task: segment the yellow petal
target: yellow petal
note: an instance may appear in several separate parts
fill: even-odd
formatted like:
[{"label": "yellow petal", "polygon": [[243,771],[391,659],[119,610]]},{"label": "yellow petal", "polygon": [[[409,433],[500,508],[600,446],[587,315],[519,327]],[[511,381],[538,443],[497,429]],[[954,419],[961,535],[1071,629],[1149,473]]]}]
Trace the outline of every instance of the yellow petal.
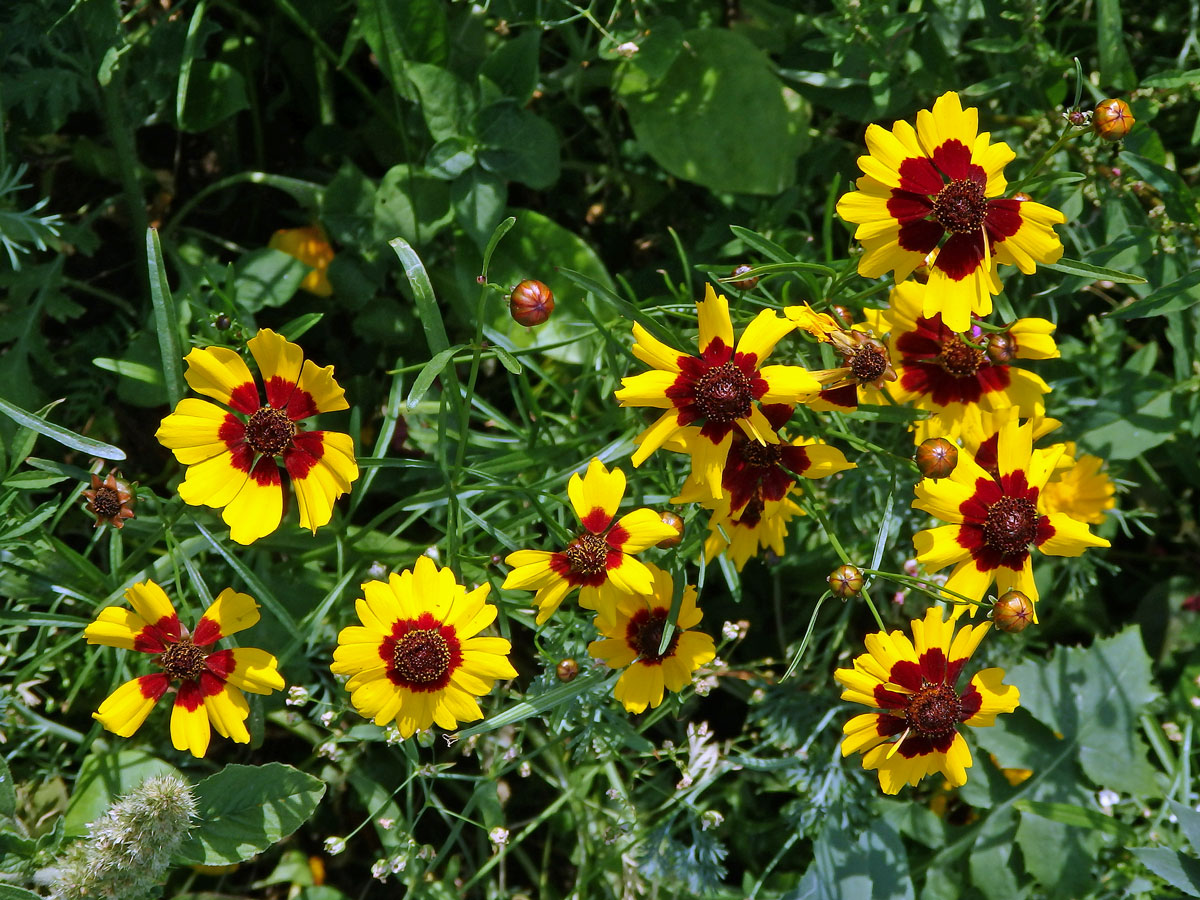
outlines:
[{"label": "yellow petal", "polygon": [[283,501],[282,489],[278,466],[273,459],[263,457],[256,465],[252,473],[246,478],[236,496],[226,504],[222,514],[223,521],[230,526],[230,539],[237,543],[247,546],[260,538],[270,534],[278,528],[282,517]]},{"label": "yellow petal", "polygon": [[204,696],[204,708],[211,723],[218,733],[238,743],[249,743],[250,735],[244,723],[249,714],[249,706],[243,694],[235,687],[225,683],[219,693]]},{"label": "yellow petal", "polygon": [[635,323],[632,330],[635,341],[632,350],[635,357],[656,369],[677,374],[680,370],[678,359],[682,354],[659,341],[639,324]]},{"label": "yellow petal", "polygon": [[185,682],[181,686],[173,707],[170,722],[170,729],[173,746],[179,751],[188,750],[197,758],[202,758],[206,752],[210,741],[211,733],[209,718],[205,708],[199,687],[191,682]]},{"label": "yellow petal", "polygon": [[728,309],[728,302],[724,295],[716,293],[711,284],[705,284],[705,299],[696,303],[699,327],[699,348],[702,354],[714,340],[720,339],[725,346],[732,349],[734,345],[733,329]]},{"label": "yellow petal", "polygon": [[[226,452],[230,445],[221,435],[221,429],[228,421],[237,421],[233,415],[215,404],[193,398],[185,398],[179,402],[174,411],[163,419],[155,435],[158,441],[173,452],[177,460],[183,465],[192,465]],[[239,442],[243,432],[239,421],[236,427]]]},{"label": "yellow petal", "polygon": [[275,656],[259,648],[239,647],[230,650],[234,663],[234,668],[224,676],[229,683],[247,692],[266,695],[285,687],[284,679],[278,670],[278,662]]},{"label": "yellow petal", "polygon": [[106,730],[123,737],[131,737],[144,722],[155,704],[169,686],[169,680],[165,674],[160,673],[133,679],[121,685],[104,700],[93,716]]},{"label": "yellow petal", "polygon": [[198,393],[211,397],[244,413],[251,413],[259,407],[259,396],[249,369],[238,353],[222,347],[195,348],[184,358],[187,365],[185,379],[191,388]]},{"label": "yellow petal", "polygon": [[250,627],[260,620],[259,605],[248,595],[226,587],[205,612],[197,626],[193,639],[200,646],[206,645]]},{"label": "yellow petal", "polygon": [[772,353],[779,340],[793,330],[795,326],[793,322],[780,316],[772,310],[762,310],[746,328],[736,347],[737,353],[754,354],[756,367]]},{"label": "yellow petal", "polygon": [[593,457],[583,478],[574,473],[568,484],[568,495],[578,518],[585,528],[594,533],[599,533],[607,527],[616,513],[626,488],[626,479],[622,470],[616,467],[610,472],[599,459]]}]

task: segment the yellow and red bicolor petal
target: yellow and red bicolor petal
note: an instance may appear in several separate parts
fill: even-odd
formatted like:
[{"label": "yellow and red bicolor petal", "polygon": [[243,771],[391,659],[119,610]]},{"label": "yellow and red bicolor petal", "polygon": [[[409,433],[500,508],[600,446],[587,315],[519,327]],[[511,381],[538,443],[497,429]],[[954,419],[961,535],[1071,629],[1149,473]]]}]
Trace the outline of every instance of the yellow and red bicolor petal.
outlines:
[{"label": "yellow and red bicolor petal", "polygon": [[952,237],[941,249],[934,265],[930,270],[925,294],[924,309],[926,318],[940,312],[944,324],[952,331],[965,332],[970,329],[972,315],[983,317],[991,313],[992,307],[991,295],[1000,291],[1000,285],[994,273],[994,261],[990,268],[984,264],[982,249],[982,239],[976,234],[959,234]]},{"label": "yellow and red bicolor petal", "polygon": [[[1034,605],[1033,622],[1038,623],[1037,604],[1040,598],[1033,571],[1032,557],[1027,554],[1019,569],[1015,570],[1006,566],[997,567],[993,572],[996,584],[996,594],[1001,596],[1011,590],[1016,590],[1025,594]],[[980,611],[983,607],[976,607],[976,612]]]},{"label": "yellow and red bicolor petal", "polygon": [[998,472],[1003,476],[1018,472],[1027,472],[1031,460],[1032,450],[1032,429],[1028,422],[1020,426],[1015,416],[1004,424],[998,432],[997,457]]},{"label": "yellow and red bicolor petal", "polygon": [[506,563],[515,567],[508,574],[501,587],[507,590],[535,590],[546,586],[563,577],[550,565],[554,554],[547,551],[517,551],[505,559]]},{"label": "yellow and red bicolor petal", "polygon": [[[947,590],[970,599],[981,600],[986,593],[988,588],[995,579],[996,569],[982,568],[978,561],[968,558],[962,562],[958,563],[945,584]],[[959,602],[955,596],[947,596],[953,602]]]},{"label": "yellow and red bicolor petal", "polygon": [[[996,244],[995,255],[998,262],[1015,265],[1025,274],[1032,274],[1036,268],[1036,263],[1056,263],[1064,251],[1061,242],[1052,226],[1065,223],[1065,217],[1059,210],[1031,201],[990,201],[999,207],[1007,217],[1004,238]],[[993,223],[998,217],[989,212],[988,223],[990,232]]]},{"label": "yellow and red bicolor petal", "polygon": [[259,605],[247,594],[237,592],[230,588],[225,588],[218,596],[205,612],[198,623],[192,638],[193,642],[198,646],[206,646],[221,638],[226,637],[252,626],[260,620]]},{"label": "yellow and red bicolor petal", "polygon": [[[946,675],[945,667],[949,658],[949,651],[954,629],[954,621],[944,621],[942,609],[937,606],[930,606],[923,619],[913,620],[911,625],[912,629],[914,648],[921,663],[925,680],[934,683],[952,682]],[[927,655],[931,651],[936,651],[935,655],[939,661],[931,671],[927,663]]]},{"label": "yellow and red bicolor petal", "polygon": [[795,404],[808,395],[821,391],[821,385],[811,373],[802,367],[786,365],[774,365],[761,368],[758,373],[767,383],[767,389],[758,399],[763,404]]},{"label": "yellow and red bicolor petal", "polygon": [[675,386],[680,377],[677,372],[653,370],[632,376],[627,376],[622,379],[622,387],[613,394],[621,407],[648,407],[666,409],[673,409],[676,405],[675,400],[668,396],[668,391]]},{"label": "yellow and red bicolor petal", "polygon": [[970,658],[990,629],[991,623],[985,622],[976,626],[966,626],[962,628],[955,634],[949,648],[949,657],[952,667],[955,667],[955,677]]},{"label": "yellow and red bicolor petal", "polygon": [[284,688],[285,682],[278,670],[278,662],[275,656],[259,648],[232,648],[209,654],[206,660],[206,666],[210,673],[220,680],[226,681],[242,690],[257,694],[267,694]]},{"label": "yellow and red bicolor petal", "polygon": [[678,422],[678,414],[673,410],[668,410],[653,423],[636,436],[634,440],[638,448],[632,455],[631,461],[636,468],[657,449],[682,430]]},{"label": "yellow and red bicolor petal", "polygon": [[180,622],[173,605],[161,587],[151,580],[141,583],[136,583],[126,590],[125,596],[145,625],[134,638],[134,649],[143,652],[160,652],[166,648],[167,644],[177,641],[181,634]]},{"label": "yellow and red bicolor petal", "polygon": [[413,574],[412,589],[414,596],[419,599],[424,611],[428,611],[440,624],[445,622],[455,595],[464,589],[455,581],[454,572],[448,567],[439,567],[430,557],[423,555],[416,560],[412,570]]},{"label": "yellow and red bicolor petal", "polygon": [[960,524],[951,524],[917,532],[914,536],[913,541],[917,554],[916,558],[928,572],[935,572],[949,565],[957,563],[970,557],[971,551],[959,542]]},{"label": "yellow and red bicolor petal", "polygon": [[245,427],[241,420],[226,410],[210,402],[192,398],[185,398],[179,402],[174,411],[163,419],[155,435],[156,439],[164,446],[171,450],[181,464],[192,465],[216,456],[244,441]]},{"label": "yellow and red bicolor petal", "polygon": [[646,565],[632,556],[616,551],[609,551],[606,572],[607,577],[618,590],[628,594],[643,595],[651,593],[654,585],[652,574]]},{"label": "yellow and red bicolor petal", "polygon": [[536,625],[544,624],[560,605],[565,597],[575,586],[565,579],[560,577],[553,582],[537,590],[533,601],[537,608]]},{"label": "yellow and red bicolor petal", "polygon": [[789,469],[807,479],[819,479],[857,467],[855,463],[849,462],[841,449],[807,438],[799,438],[792,442],[791,447],[802,448],[804,464],[799,468],[793,468],[790,463],[799,461],[801,457],[784,448],[783,455],[789,462]]},{"label": "yellow and red bicolor petal", "polygon": [[198,393],[211,397],[242,413],[251,414],[260,407],[259,393],[248,368],[239,354],[229,349],[218,347],[194,348],[185,358],[187,365],[185,379],[191,388]]},{"label": "yellow and red bicolor petal", "polygon": [[992,726],[997,714],[1013,712],[1019,705],[1020,693],[1016,685],[1003,684],[1004,670],[999,668],[987,668],[978,672],[971,678],[969,690],[975,691],[979,696],[977,710],[974,715],[966,720],[965,724],[975,727]]},{"label": "yellow and red bicolor petal", "polygon": [[778,342],[797,326],[789,319],[781,317],[772,310],[762,310],[744,330],[736,346],[736,352],[754,356],[758,366],[770,356]]},{"label": "yellow and red bicolor petal", "polygon": [[568,497],[583,527],[594,534],[602,533],[612,520],[623,497],[626,486],[626,477],[621,469],[615,468],[610,472],[599,459],[593,458],[589,464],[584,477],[574,473],[568,483]]},{"label": "yellow and red bicolor petal", "polygon": [[930,110],[919,110],[916,120],[917,136],[926,153],[937,162],[939,149],[953,141],[968,150],[974,147],[978,133],[978,111],[975,107],[962,108],[958,93],[949,90],[937,99]]},{"label": "yellow and red bicolor petal", "polygon": [[702,355],[714,341],[719,340],[729,349],[734,346],[733,328],[729,313],[727,298],[722,294],[717,294],[711,284],[705,284],[705,300],[696,302],[699,330],[698,346]]},{"label": "yellow and red bicolor petal", "polygon": [[230,526],[230,538],[237,543],[247,545],[275,531],[280,524],[283,508],[283,495],[279,468],[273,458],[263,456],[255,465],[234,497],[225,505],[222,515],[223,521]]},{"label": "yellow and red bicolor petal", "polygon": [[911,504],[912,508],[923,511],[945,522],[952,523],[961,523],[964,519],[961,506],[973,497],[975,492],[973,484],[969,486],[948,478],[936,479],[924,478],[914,488],[915,498]]},{"label": "yellow and red bicolor petal", "polygon": [[272,330],[264,328],[248,341],[247,345],[257,364],[266,390],[268,405],[278,409],[283,409],[296,387],[299,380],[304,359],[303,349]]},{"label": "yellow and red bicolor petal", "polygon": [[310,360],[305,360],[298,383],[299,393],[289,405],[288,414],[297,421],[306,407],[298,404],[297,399],[302,395],[306,405],[312,409],[314,413],[322,413],[348,409],[349,405],[344,396],[344,390],[333,377],[333,365],[319,367]]},{"label": "yellow and red bicolor petal", "polygon": [[1003,170],[1017,155],[1006,142],[990,143],[991,133],[985,132],[978,135],[972,148],[971,158],[973,163],[983,169],[987,179],[984,191],[985,197],[997,197],[1003,193],[1007,186],[1007,181],[1003,174]]},{"label": "yellow and red bicolor petal", "polygon": [[[199,681],[185,680],[180,685],[173,707],[170,722],[170,729],[173,745],[178,751],[189,750],[196,758],[202,758],[207,750],[211,735],[209,718],[205,708],[204,700],[209,691],[202,688]],[[215,678],[211,678],[209,688],[213,694],[223,690],[224,683]]]},{"label": "yellow and red bicolor petal", "polygon": [[106,730],[123,737],[131,737],[143,723],[156,702],[168,689],[171,679],[162,672],[136,678],[124,683],[105,699],[93,716]]},{"label": "yellow and red bicolor petal", "polygon": [[204,709],[211,724],[219,734],[238,743],[249,743],[251,737],[244,723],[249,714],[249,706],[242,692],[232,685],[223,683],[215,693],[206,693],[203,697]]},{"label": "yellow and red bicolor petal", "polygon": [[[366,628],[381,637],[391,634],[396,623],[403,619],[415,618],[419,615],[413,603],[412,590],[412,574],[409,569],[400,574],[392,573],[387,583],[374,580],[362,584],[363,597],[356,601],[356,611],[360,620]],[[346,631],[339,641],[345,640]]]},{"label": "yellow and red bicolor petal", "polygon": [[903,731],[903,720],[893,715],[884,713],[865,713],[851,718],[843,727],[844,738],[841,745],[841,753],[844,758],[856,752],[865,753],[897,733],[895,726],[899,723]]},{"label": "yellow and red bicolor petal", "polygon": [[[877,708],[881,706],[880,699],[876,697],[876,689],[886,684],[886,678],[882,681],[874,675],[856,666],[855,668],[843,668],[835,671],[835,680],[845,688],[841,696],[843,700]],[[904,705],[888,695],[883,695],[888,704],[898,708]]]},{"label": "yellow and red bicolor petal", "polygon": [[[129,650],[136,650],[136,641],[146,628],[147,623],[134,612],[123,607],[105,607],[97,614],[97,618],[85,628],[84,633],[87,643],[114,647]],[[159,652],[165,645],[154,650],[147,648],[148,652]]]},{"label": "yellow and red bicolor petal", "polygon": [[1087,524],[1071,517],[1065,513],[1051,513],[1048,517],[1050,526],[1054,533],[1037,545],[1040,551],[1048,555],[1071,557],[1080,556],[1087,549],[1093,547],[1110,547],[1109,541],[1090,532]]},{"label": "yellow and red bicolor petal", "polygon": [[283,461],[293,484],[299,507],[300,526],[314,532],[331,520],[334,501],[350,490],[352,482],[359,477],[352,438],[345,433],[316,431],[312,432],[299,432],[294,436],[292,444],[283,454]]},{"label": "yellow and red bicolor petal", "polygon": [[679,356],[687,356],[655,339],[646,329],[636,322],[633,326],[633,334],[635,341],[631,351],[635,357],[656,369],[677,374],[680,370]]},{"label": "yellow and red bicolor petal", "polygon": [[605,536],[606,542],[615,549],[621,550],[624,554],[635,554],[677,534],[673,527],[664,523],[659,513],[647,508],[642,508],[631,512],[622,517]]}]

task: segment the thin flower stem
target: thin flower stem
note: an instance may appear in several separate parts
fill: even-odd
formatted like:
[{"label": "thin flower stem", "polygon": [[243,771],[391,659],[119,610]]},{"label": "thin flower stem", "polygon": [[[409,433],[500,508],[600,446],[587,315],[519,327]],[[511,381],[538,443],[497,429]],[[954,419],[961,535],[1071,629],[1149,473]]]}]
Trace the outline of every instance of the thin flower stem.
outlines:
[{"label": "thin flower stem", "polygon": [[947,599],[946,595],[952,596],[956,601],[977,606],[985,606],[980,600],[970,598],[931,581],[901,574],[871,569],[863,569],[863,574],[878,576],[918,590],[936,599],[942,600]]},{"label": "thin flower stem", "polygon": [[876,622],[881,631],[886,631],[886,627],[883,622],[878,610],[870,596],[865,585],[861,591],[861,595],[866,602],[871,611]]},{"label": "thin flower stem", "polygon": [[1082,134],[1083,130],[1068,123],[1053,146],[1040,157],[1031,169],[1014,184],[1010,186],[1010,192],[1015,193],[1019,192],[1026,183],[1031,180],[1050,159],[1069,141]]}]

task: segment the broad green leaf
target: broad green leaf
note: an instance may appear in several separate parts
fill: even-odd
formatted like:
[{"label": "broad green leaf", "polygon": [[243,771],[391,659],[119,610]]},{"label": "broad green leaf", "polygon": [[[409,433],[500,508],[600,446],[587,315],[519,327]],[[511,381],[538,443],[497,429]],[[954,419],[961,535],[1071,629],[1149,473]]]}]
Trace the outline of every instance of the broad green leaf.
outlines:
[{"label": "broad green leaf", "polygon": [[1170,801],[1169,806],[1176,817],[1181,830],[1187,838],[1195,854],[1200,855],[1200,812],[1175,801]]},{"label": "broad green leaf", "polygon": [[0,756],[0,818],[12,819],[15,814],[15,788],[10,770],[4,758]]},{"label": "broad green leaf", "polygon": [[1200,861],[1175,850],[1159,847],[1129,848],[1145,867],[1177,889],[1192,897],[1200,897]]},{"label": "broad green leaf", "polygon": [[485,59],[478,73],[487,77],[508,96],[522,105],[528,102],[538,84],[538,60],[541,32],[537,26],[527,26],[520,34],[505,41]]},{"label": "broad green leaf", "polygon": [[117,751],[94,750],[83,762],[65,814],[64,825],[67,836],[85,835],[89,824],[99,818],[117,797],[137,787],[147,778],[162,775],[173,775],[182,777],[175,767],[142,751]]},{"label": "broad green leaf", "polygon": [[912,900],[915,894],[908,868],[908,860],[903,843],[893,827],[883,819],[876,819],[861,829],[845,830],[833,825],[824,830],[813,844],[813,861],[796,891],[784,896],[796,900]]},{"label": "broad green leaf", "polygon": [[[1101,833],[1063,823],[1057,818],[1049,818],[1035,813],[1023,813],[1015,837],[1016,843],[1021,847],[1025,870],[1040,882],[1044,890],[1043,897],[1074,900],[1078,897],[1077,886],[1072,877],[1074,873],[1089,870],[1104,842]],[[1070,804],[1040,804],[1043,808],[1052,807],[1056,811]],[[1055,847],[1055,853],[1043,852],[1045,847]]]},{"label": "broad green leaf", "polygon": [[9,885],[0,885],[0,900],[41,900],[40,895],[31,892],[24,889]]},{"label": "broad green leaf", "polygon": [[451,185],[451,201],[456,222],[478,247],[483,248],[503,216],[507,199],[507,188],[505,180],[475,165],[458,177]]},{"label": "broad green leaf", "polygon": [[648,86],[644,77],[622,78],[618,85],[618,96],[625,106],[639,144],[668,172],[716,191],[775,195],[795,182],[796,161],[808,144],[807,128],[810,115],[809,103],[778,80],[766,55],[745,36],[722,28],[686,31],[681,40],[682,47],[665,76],[656,85]]},{"label": "broad green leaf", "polygon": [[299,289],[301,282],[313,268],[293,257],[276,249],[262,248],[249,252],[239,259],[235,267],[236,276],[235,287],[237,303],[250,312],[257,312],[264,307],[277,307],[285,305]]},{"label": "broad green leaf", "polygon": [[364,37],[379,63],[380,69],[397,92],[407,96],[406,61],[442,65],[448,59],[449,39],[445,9],[439,0],[358,0],[358,21]]},{"label": "broad green leaf", "polygon": [[1179,425],[1174,402],[1175,388],[1162,375],[1142,376],[1123,370],[1114,373],[1107,392],[1092,409],[1086,411],[1076,422],[1080,443],[1091,452],[1110,460],[1131,459],[1173,438]]},{"label": "broad green leaf", "polygon": [[428,244],[452,218],[449,184],[407,164],[400,164],[388,170],[376,191],[374,209],[376,237],[384,241],[399,236],[414,246]]},{"label": "broad green leaf", "polygon": [[226,865],[246,860],[292,833],[312,815],[326,790],[324,782],[283,763],[269,763],[261,766],[231,765],[194,785],[197,802],[197,826],[177,852],[177,862],[193,865]]},{"label": "broad green leaf", "polygon": [[508,180],[517,181],[535,189],[546,189],[558,180],[561,165],[559,138],[554,128],[548,121],[524,109],[508,97],[479,111],[474,119],[473,128],[479,142],[478,159],[483,169]]},{"label": "broad green leaf", "polygon": [[87,454],[114,461],[124,460],[127,456],[121,449],[83,436],[49,422],[43,418],[0,399],[0,411],[22,426],[50,438],[63,445]]},{"label": "broad green leaf", "polygon": [[425,159],[425,168],[430,175],[446,181],[453,181],[472,167],[475,163],[474,147],[465,139],[455,136],[441,140],[431,148]]},{"label": "broad green leaf", "polygon": [[192,64],[187,86],[187,94],[180,126],[184,131],[197,132],[207,131],[242,110],[249,109],[244,80],[240,72],[225,62],[196,61]]},{"label": "broad green leaf", "polygon": [[1119,792],[1155,797],[1161,793],[1139,732],[1138,719],[1145,707],[1158,696],[1138,627],[1128,627],[1113,637],[1098,640],[1088,649],[1060,646],[1049,661],[1026,660],[1009,671],[1005,680],[1020,687],[1022,707],[1055,732],[1062,735],[1088,777],[1096,784]]},{"label": "broad green leaf", "polygon": [[439,66],[422,63],[410,63],[405,66],[405,75],[420,96],[422,114],[432,137],[436,141],[458,136],[470,137],[470,122],[476,108],[477,102],[469,85],[455,74]]},{"label": "broad green leaf", "polygon": [[1200,270],[1193,270],[1179,279],[1156,290],[1150,294],[1110,313],[1108,317],[1114,319],[1129,319],[1163,315],[1189,308],[1200,302]]},{"label": "broad green leaf", "polygon": [[1022,799],[1014,802],[1013,807],[1024,813],[1028,813],[1066,825],[1114,835],[1127,840],[1133,835],[1132,828],[1119,820],[1095,810],[1067,803],[1052,803]]}]

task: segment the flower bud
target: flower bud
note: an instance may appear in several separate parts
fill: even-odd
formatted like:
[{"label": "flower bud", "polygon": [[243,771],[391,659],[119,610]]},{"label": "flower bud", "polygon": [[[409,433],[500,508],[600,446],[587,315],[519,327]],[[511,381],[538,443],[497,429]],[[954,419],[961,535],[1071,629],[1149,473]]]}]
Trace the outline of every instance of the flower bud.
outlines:
[{"label": "flower bud", "polygon": [[1089,112],[1075,109],[1066,113],[1066,117],[1070,124],[1078,127],[1082,127],[1089,124]]},{"label": "flower bud", "polygon": [[[730,282],[733,286],[741,290],[750,290],[757,286],[758,281],[758,277],[753,276]],[[731,277],[741,276],[753,270],[750,265],[739,265],[730,273]]]},{"label": "flower bud", "polygon": [[958,454],[958,448],[951,442],[944,438],[931,438],[922,442],[917,449],[914,459],[922,476],[936,480],[947,477],[953,472],[957,464]]},{"label": "flower bud", "polygon": [[998,365],[1005,364],[1012,360],[1016,354],[1016,343],[1011,334],[1005,332],[1001,333],[994,333],[989,336],[986,345],[986,355],[991,362]]},{"label": "flower bud", "polygon": [[680,544],[684,530],[684,523],[680,516],[673,512],[668,510],[664,510],[660,514],[661,521],[672,528],[677,532],[675,536],[665,538],[656,544],[657,547],[665,549],[674,547]]},{"label": "flower bud", "polygon": [[574,659],[569,658],[561,660],[556,667],[556,676],[560,682],[566,683],[574,680],[579,673],[580,668],[578,663]]},{"label": "flower bud", "polygon": [[538,280],[525,280],[518,284],[511,293],[509,302],[512,318],[520,324],[531,327],[539,325],[547,321],[553,311],[555,304],[553,293],[548,286]]},{"label": "flower bud", "polygon": [[830,312],[835,319],[844,327],[848,328],[853,325],[854,321],[853,313],[847,307],[840,305],[834,305],[830,307]]},{"label": "flower bud", "polygon": [[993,607],[991,617],[996,627],[1003,631],[1013,633],[1020,632],[1033,622],[1034,608],[1030,598],[1021,591],[1010,590],[998,598]]},{"label": "flower bud", "polygon": [[222,313],[217,316],[214,322],[216,329],[222,331],[228,330],[231,326],[231,320],[229,316]]},{"label": "flower bud", "polygon": [[857,568],[851,565],[842,565],[832,572],[827,579],[833,594],[844,599],[857,595],[863,587],[863,579],[862,572]]},{"label": "flower bud", "polygon": [[1107,141],[1116,141],[1125,137],[1131,130],[1135,121],[1129,106],[1124,100],[1116,99],[1106,99],[1097,106],[1094,112],[1092,120],[1092,126],[1098,136]]}]

